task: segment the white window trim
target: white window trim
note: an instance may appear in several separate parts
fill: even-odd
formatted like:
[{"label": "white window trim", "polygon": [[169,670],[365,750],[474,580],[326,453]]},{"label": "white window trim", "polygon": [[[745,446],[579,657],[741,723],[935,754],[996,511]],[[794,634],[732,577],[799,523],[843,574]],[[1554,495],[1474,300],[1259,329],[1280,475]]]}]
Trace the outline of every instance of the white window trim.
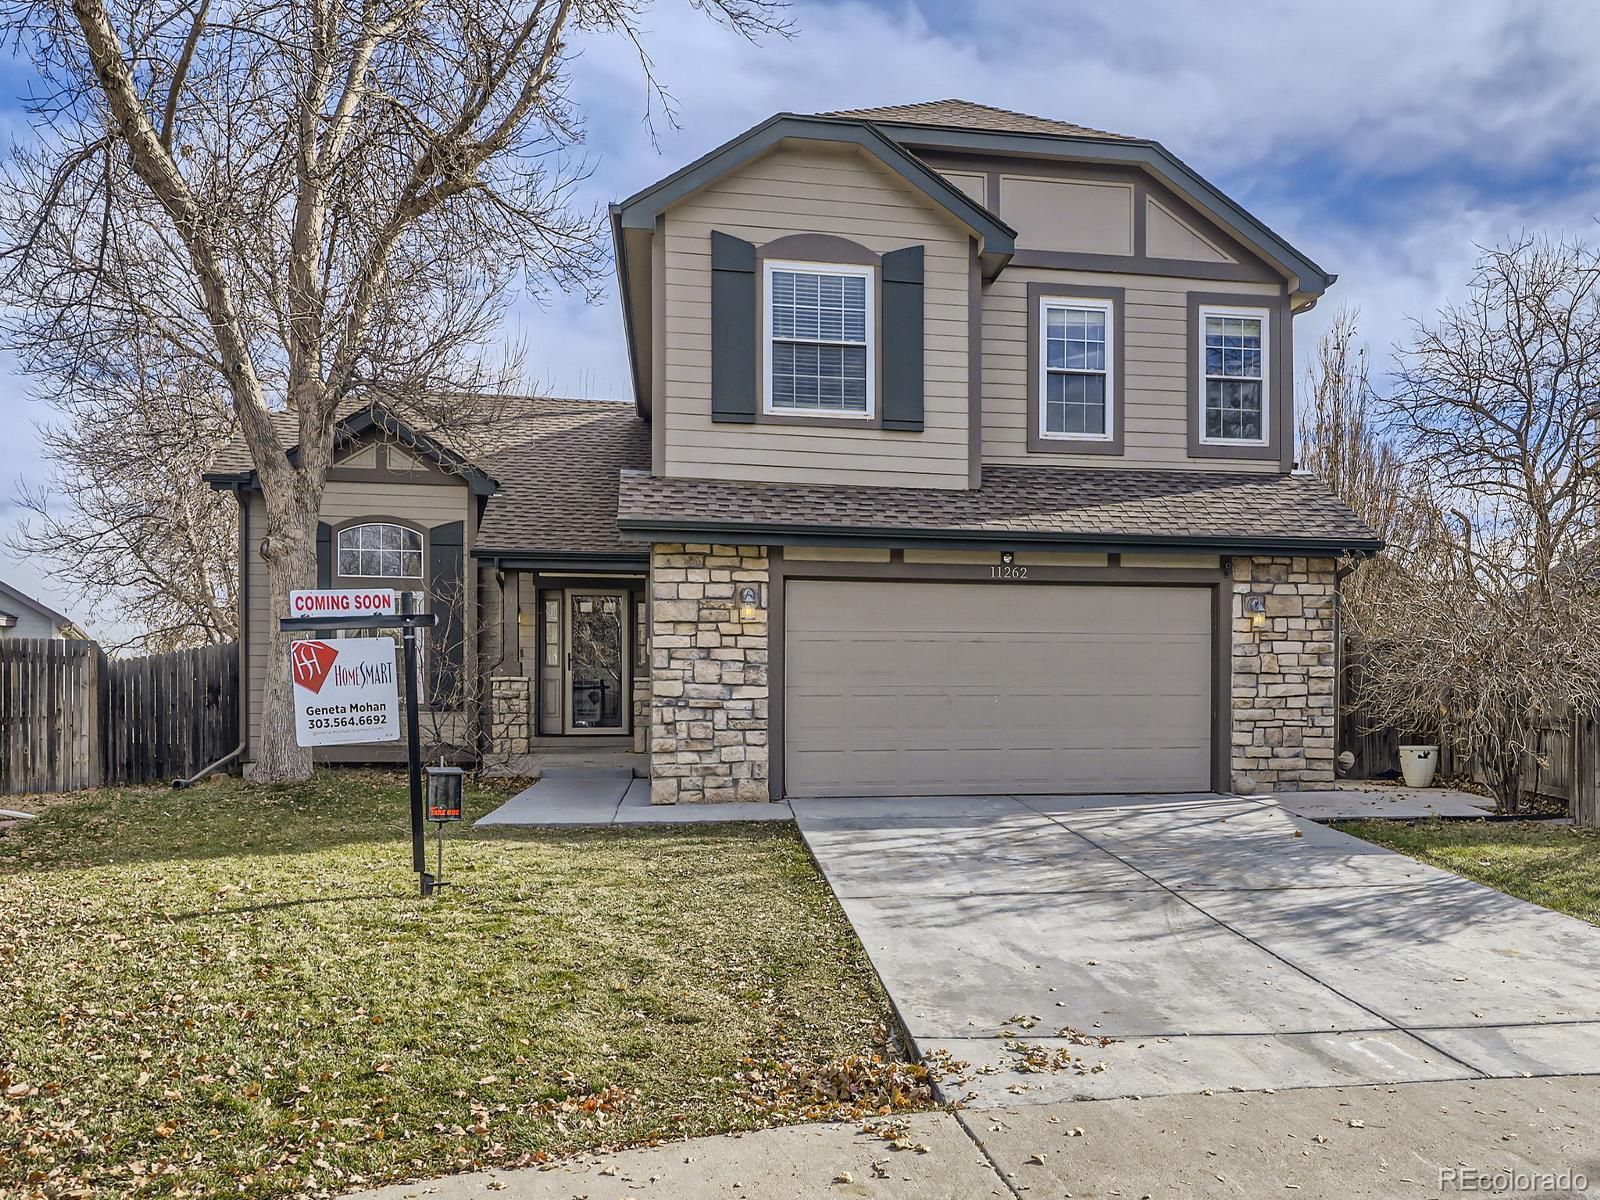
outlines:
[{"label": "white window trim", "polygon": [[[343,578],[381,579],[399,581],[415,579],[421,581],[426,580],[427,564],[427,540],[422,532],[399,521],[374,519],[357,521],[338,530],[333,539],[332,554],[332,573]],[[357,530],[375,526],[393,526],[415,536],[418,540],[418,552],[421,557],[421,566],[417,576],[350,573],[339,570],[339,561],[344,536]],[[396,592],[409,589],[395,588]]]},{"label": "white window trim", "polygon": [[[1194,398],[1199,444],[1213,446],[1263,447],[1271,444],[1272,380],[1271,346],[1272,334],[1270,310],[1258,307],[1218,305],[1201,305],[1198,310],[1195,352],[1197,356],[1196,373],[1198,388]],[[1206,368],[1206,324],[1209,316],[1253,318],[1261,320],[1261,378],[1262,436],[1257,439],[1212,438],[1206,435],[1206,399],[1208,376]]]},{"label": "white window trim", "polygon": [[[1068,441],[1109,443],[1115,440],[1116,421],[1121,417],[1116,408],[1116,346],[1115,301],[1105,299],[1046,295],[1041,297],[1038,315],[1038,436],[1052,441]],[[1048,393],[1048,314],[1051,309],[1086,309],[1104,312],[1105,318],[1105,350],[1106,410],[1105,431],[1102,435],[1047,431]]]},{"label": "white window trim", "polygon": [[[762,301],[763,317],[763,413],[776,416],[870,422],[876,417],[877,340],[876,336],[875,285],[876,268],[870,266],[768,259],[764,264]],[[773,405],[773,375],[772,276],[774,271],[857,276],[868,281],[865,290],[866,412],[855,412],[836,409],[807,409]],[[833,344],[855,346],[856,342],[838,342]]]}]

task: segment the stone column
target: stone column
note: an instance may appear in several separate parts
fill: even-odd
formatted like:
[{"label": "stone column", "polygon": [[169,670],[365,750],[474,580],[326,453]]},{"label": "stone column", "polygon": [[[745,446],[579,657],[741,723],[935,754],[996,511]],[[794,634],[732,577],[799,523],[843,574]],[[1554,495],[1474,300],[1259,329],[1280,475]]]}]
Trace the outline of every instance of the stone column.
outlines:
[{"label": "stone column", "polygon": [[[650,748],[652,803],[768,801],[768,635],[766,601],[769,572],[766,547],[694,544],[653,546],[651,572],[651,661]],[[742,617],[736,591],[747,584],[759,588],[763,605],[749,618]]]},{"label": "stone column", "polygon": [[[1234,789],[1243,793],[1325,786],[1333,782],[1335,725],[1334,560],[1326,558],[1272,557],[1233,560],[1231,775]],[[1266,612],[1259,619],[1247,611],[1246,598],[1253,594],[1263,597]]]},{"label": "stone column", "polygon": [[491,707],[490,753],[496,755],[518,755],[530,753],[532,707],[530,680],[526,677],[494,677],[489,680]]}]

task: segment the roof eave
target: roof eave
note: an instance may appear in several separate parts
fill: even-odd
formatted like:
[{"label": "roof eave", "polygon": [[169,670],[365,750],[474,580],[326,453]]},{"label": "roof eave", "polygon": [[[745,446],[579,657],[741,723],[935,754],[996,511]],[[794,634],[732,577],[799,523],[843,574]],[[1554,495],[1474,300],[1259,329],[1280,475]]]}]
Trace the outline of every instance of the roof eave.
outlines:
[{"label": "roof eave", "polygon": [[992,279],[1014,254],[1016,231],[982,205],[971,199],[869,121],[779,113],[612,207],[614,231],[654,229],[657,215],[673,204],[790,138],[856,145],[880,161],[979,236],[986,275]]},{"label": "roof eave", "polygon": [[712,541],[779,544],[896,544],[969,546],[978,545],[1009,549],[1040,548],[1110,553],[1172,548],[1240,555],[1318,555],[1368,557],[1383,549],[1381,538],[1352,536],[1323,537],[1199,534],[1052,533],[1036,531],[975,530],[956,528],[830,525],[619,517],[618,526],[625,539],[637,540]]},{"label": "roof eave", "polygon": [[1079,135],[989,131],[881,120],[873,124],[904,146],[957,151],[984,151],[1122,165],[1140,165],[1153,170],[1189,201],[1254,246],[1290,276],[1293,295],[1304,298],[1294,306],[1297,310],[1307,307],[1337,281],[1337,275],[1328,273],[1199,174],[1156,140]]}]

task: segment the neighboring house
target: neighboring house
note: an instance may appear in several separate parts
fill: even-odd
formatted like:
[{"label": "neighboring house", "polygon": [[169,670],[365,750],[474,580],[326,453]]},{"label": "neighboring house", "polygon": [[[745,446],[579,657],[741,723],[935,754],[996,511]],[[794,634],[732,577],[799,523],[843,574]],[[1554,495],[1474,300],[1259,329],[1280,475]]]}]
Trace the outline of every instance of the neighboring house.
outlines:
[{"label": "neighboring house", "polygon": [[[1334,279],[1157,144],[955,100],[900,107],[771,119],[611,208],[617,268],[634,384],[634,405],[529,399],[497,444],[465,456],[411,437],[396,411],[364,409],[345,420],[342,459],[324,500],[323,582],[389,581],[441,597],[459,575],[460,621],[479,662],[463,666],[462,736],[502,759],[565,747],[643,750],[656,802],[873,794],[1188,791],[1297,787],[1333,778],[1335,560],[1375,552],[1380,540],[1318,482],[1293,472],[1292,317],[1314,304]],[[246,460],[236,454],[211,476],[240,495],[247,550],[260,509]],[[243,593],[251,646],[263,644],[260,571],[248,552]]]},{"label": "neighboring house", "polygon": [[69,618],[0,580],[0,637],[36,639],[82,639],[85,635],[74,626]]}]

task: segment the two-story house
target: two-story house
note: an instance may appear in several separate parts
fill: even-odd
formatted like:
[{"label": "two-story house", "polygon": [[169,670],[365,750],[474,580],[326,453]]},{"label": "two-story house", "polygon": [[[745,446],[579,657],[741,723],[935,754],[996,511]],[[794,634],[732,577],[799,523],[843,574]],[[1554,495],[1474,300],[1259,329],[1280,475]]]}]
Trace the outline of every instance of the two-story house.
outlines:
[{"label": "two-story house", "polygon": [[[1336,560],[1376,551],[1379,540],[1316,480],[1293,472],[1293,316],[1315,304],[1334,278],[1156,143],[954,100],[813,116],[778,115],[612,207],[617,273],[634,385],[634,404],[528,399],[494,451],[471,460],[407,431],[395,412],[354,413],[325,507],[324,580],[333,584],[382,578],[429,594],[472,654],[434,653],[433,680],[467,678],[461,728],[493,754],[632,747],[646,760],[655,802],[944,793],[1180,792],[1295,787],[1333,777]],[[236,456],[211,475],[242,499],[247,608],[262,587],[250,545],[251,475]],[[265,626],[247,619],[246,667],[258,671]]]}]

